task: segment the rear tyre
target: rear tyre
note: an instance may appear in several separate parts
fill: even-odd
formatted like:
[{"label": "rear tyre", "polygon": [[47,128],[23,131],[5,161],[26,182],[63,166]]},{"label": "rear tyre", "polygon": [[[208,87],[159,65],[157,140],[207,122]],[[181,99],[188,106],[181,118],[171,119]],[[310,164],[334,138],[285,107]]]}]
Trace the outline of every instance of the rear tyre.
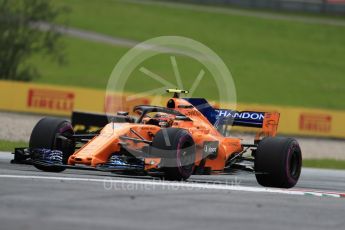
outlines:
[{"label": "rear tyre", "polygon": [[161,158],[161,170],[164,174],[161,179],[176,181],[187,180],[192,174],[194,170],[195,162],[195,144],[193,139],[189,132],[183,129],[175,128],[165,128],[167,129],[162,129],[158,132],[156,134],[153,140],[151,151],[152,156],[159,157]]},{"label": "rear tyre", "polygon": [[[34,149],[38,148],[43,149],[59,150],[63,152],[63,158],[62,163],[67,164],[68,159],[70,155],[74,152],[75,148],[75,143],[69,139],[63,140],[57,138],[59,135],[68,137],[69,135],[73,135],[74,133],[71,123],[65,119],[48,117],[42,119],[37,123],[32,132],[30,138],[29,145],[30,149]],[[65,168],[60,166],[46,166],[34,163],[34,166],[38,169],[49,172],[61,172],[65,170]]]},{"label": "rear tyre", "polygon": [[257,182],[261,185],[267,187],[290,188],[295,186],[300,176],[302,164],[302,156],[300,147],[298,143],[295,139],[291,138],[275,137],[267,137],[262,140],[259,144],[257,149],[255,153],[255,169]]}]

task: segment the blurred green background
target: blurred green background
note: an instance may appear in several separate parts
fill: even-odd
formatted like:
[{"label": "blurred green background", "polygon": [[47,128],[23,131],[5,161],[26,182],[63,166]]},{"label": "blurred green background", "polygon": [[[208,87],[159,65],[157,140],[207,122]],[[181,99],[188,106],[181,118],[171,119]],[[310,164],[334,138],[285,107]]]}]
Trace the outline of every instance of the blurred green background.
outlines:
[{"label": "blurred green background", "polygon": [[[320,23],[308,23],[285,20],[265,19],[254,16],[242,16],[224,12],[210,11],[179,7],[166,6],[158,4],[145,4],[113,0],[55,0],[56,5],[64,5],[71,9],[69,13],[58,19],[60,23],[66,23],[71,27],[87,30],[111,36],[140,42],[154,37],[166,35],[185,36],[201,42],[215,51],[224,61],[231,71],[234,79],[238,97],[238,102],[255,103],[338,109],[345,109],[345,26],[328,25]],[[40,78],[35,79],[35,82],[105,89],[110,73],[117,62],[130,48],[117,46],[64,36],[63,38],[67,60],[67,64],[60,66],[51,60],[39,55],[32,57],[29,61],[37,66],[41,74]],[[167,79],[173,79],[173,72],[168,57],[153,60],[145,66],[150,70],[159,74]],[[178,64],[181,69],[181,74],[189,86],[196,76],[198,65],[187,59],[182,60],[177,57]],[[128,91],[141,91],[147,84],[147,77],[141,75],[138,71],[128,85]],[[213,99],[217,99],[217,95],[207,88],[210,83],[204,79],[196,95]],[[249,14],[256,12],[248,10]],[[209,75],[205,79],[212,79]]]}]

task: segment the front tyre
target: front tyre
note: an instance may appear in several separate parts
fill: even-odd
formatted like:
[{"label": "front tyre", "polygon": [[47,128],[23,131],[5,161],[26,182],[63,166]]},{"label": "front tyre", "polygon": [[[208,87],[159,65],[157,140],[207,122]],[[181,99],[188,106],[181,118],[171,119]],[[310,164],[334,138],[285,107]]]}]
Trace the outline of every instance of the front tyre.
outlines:
[{"label": "front tyre", "polygon": [[277,137],[265,137],[259,144],[257,149],[255,153],[255,159],[254,164],[256,175],[257,182],[261,185],[267,187],[290,188],[295,186],[300,176],[302,164],[302,156],[300,147],[298,143],[295,139],[291,138]]},{"label": "front tyre", "polygon": [[183,129],[175,128],[165,128],[167,129],[162,129],[156,133],[155,137],[154,137],[151,149],[151,154],[156,157],[161,157],[161,170],[164,174],[163,178],[167,180],[177,181],[186,180],[191,176],[194,170],[195,162],[195,156],[196,152],[195,148],[195,144],[193,139],[189,132]]},{"label": "front tyre", "polygon": [[[29,145],[30,149],[40,149],[59,150],[63,153],[62,160],[62,164],[67,164],[68,159],[70,155],[74,152],[75,148],[75,143],[69,139],[63,140],[56,137],[61,136],[66,136],[73,135],[74,133],[71,123],[65,119],[48,117],[42,119],[37,123],[32,132],[30,138]],[[61,166],[54,166],[41,165],[38,163],[34,163],[34,166],[38,169],[49,172],[60,172],[65,170],[65,168]]]}]

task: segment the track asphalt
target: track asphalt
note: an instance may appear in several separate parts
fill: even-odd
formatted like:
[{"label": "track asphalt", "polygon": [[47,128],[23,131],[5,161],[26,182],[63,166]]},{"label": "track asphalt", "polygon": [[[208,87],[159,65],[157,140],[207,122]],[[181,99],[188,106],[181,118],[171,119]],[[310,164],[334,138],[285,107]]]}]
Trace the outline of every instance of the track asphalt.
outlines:
[{"label": "track asphalt", "polygon": [[186,183],[177,182],[171,183],[153,179],[149,177],[132,177],[92,171],[67,170],[61,173],[49,173],[41,172],[31,166],[25,165],[15,165],[8,163],[11,157],[10,153],[0,153],[0,221],[2,230],[11,229],[139,229],[263,229],[344,229],[345,223],[344,215],[345,209],[345,198],[340,198],[345,191],[345,171],[335,170],[304,169],[300,181],[293,190],[271,189],[263,188],[256,183],[254,175],[246,173],[234,175],[202,176],[194,176]]}]

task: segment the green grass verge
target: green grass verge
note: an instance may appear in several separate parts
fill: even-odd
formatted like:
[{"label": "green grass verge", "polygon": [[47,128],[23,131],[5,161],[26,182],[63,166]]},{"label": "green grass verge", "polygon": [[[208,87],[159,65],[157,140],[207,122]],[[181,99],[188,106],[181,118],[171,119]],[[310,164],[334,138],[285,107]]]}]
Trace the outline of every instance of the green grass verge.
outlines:
[{"label": "green grass verge", "polygon": [[[199,12],[187,9],[177,9],[156,5],[147,5],[111,0],[56,0],[56,4],[63,4],[69,7],[71,11],[67,18],[62,18],[61,22],[67,20],[71,26],[115,36],[142,41],[153,37],[165,35],[175,35],[189,37],[201,42],[213,49],[225,62],[232,72],[237,89],[238,101],[243,102],[339,109],[345,109],[345,93],[344,63],[345,57],[345,27],[301,23],[208,12]],[[44,58],[35,58],[30,60],[39,67],[42,77],[36,80],[38,82],[84,86],[104,89],[110,73],[118,60],[128,49],[66,38],[66,48],[69,65],[59,67]],[[147,65],[153,71],[169,79],[174,79],[171,65],[167,56],[154,59]],[[197,75],[198,64],[178,57],[177,61],[181,70],[181,74],[188,87]],[[136,91],[156,87],[157,83],[148,83],[147,78],[137,71],[127,85],[127,90]],[[215,92],[210,85],[211,77],[206,73],[205,79],[196,95],[217,99]]]},{"label": "green grass verge", "polygon": [[338,169],[345,169],[345,161],[343,160],[324,159],[307,159],[303,160],[303,167],[317,168],[321,168]]},{"label": "green grass verge", "polygon": [[15,151],[13,150],[17,147],[27,147],[28,145],[28,143],[21,141],[12,141],[0,140],[0,151],[6,151],[10,152]]}]

